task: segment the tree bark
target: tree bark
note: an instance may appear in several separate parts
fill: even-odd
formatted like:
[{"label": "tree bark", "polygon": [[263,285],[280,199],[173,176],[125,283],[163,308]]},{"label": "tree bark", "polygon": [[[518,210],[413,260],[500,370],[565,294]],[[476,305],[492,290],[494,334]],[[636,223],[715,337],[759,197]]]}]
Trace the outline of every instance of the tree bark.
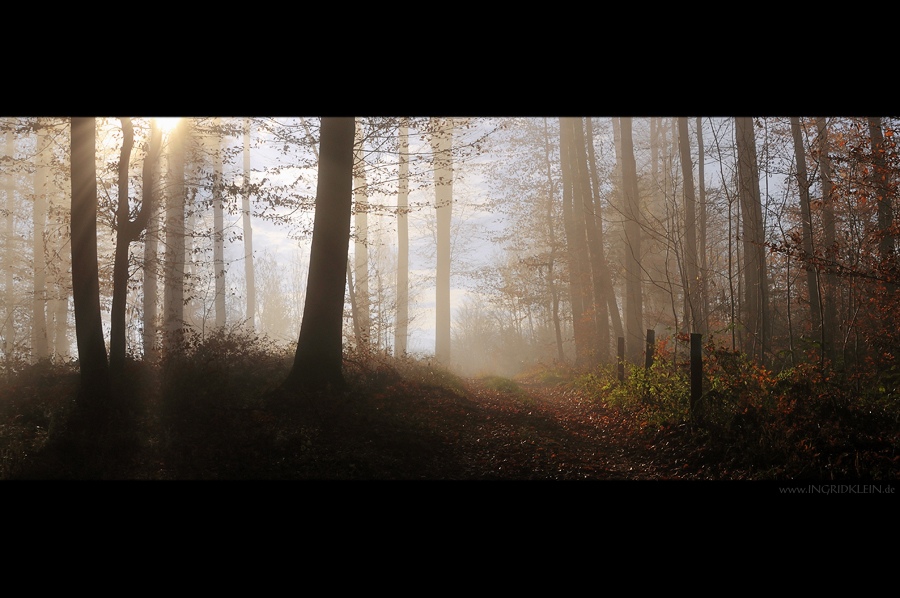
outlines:
[{"label": "tree bark", "polygon": [[354,201],[355,245],[354,249],[355,299],[358,330],[357,345],[361,349],[370,347],[371,333],[368,244],[368,202],[363,154],[363,128],[359,121],[356,126],[355,141],[354,182]]},{"label": "tree bark", "polygon": [[339,389],[345,386],[342,370],[342,330],[352,201],[353,157],[355,122],[353,117],[325,117],[321,125],[316,205],[305,306],[293,367],[284,384],[285,389],[296,392],[329,388]]},{"label": "tree bark", "polygon": [[798,182],[801,213],[803,264],[806,273],[811,325],[813,338],[820,340],[822,333],[822,322],[823,318],[819,290],[819,280],[818,269],[811,261],[815,254],[813,240],[813,232],[809,181],[806,166],[806,152],[801,131],[801,125],[799,117],[791,117],[790,119],[796,166],[796,175]]},{"label": "tree bark", "polygon": [[45,230],[47,215],[47,198],[49,186],[50,137],[46,129],[46,120],[38,118],[35,160],[33,218],[33,287],[32,310],[32,360],[36,362],[49,358],[49,347],[47,331],[46,308],[47,304],[46,293],[46,273]]},{"label": "tree bark", "polygon": [[395,329],[394,352],[395,357],[406,356],[408,339],[409,262],[408,207],[409,185],[408,126],[404,118],[399,126],[399,168],[397,210],[398,235],[397,294],[397,307]]},{"label": "tree bark", "polygon": [[105,403],[109,393],[109,371],[100,310],[97,238],[97,188],[95,158],[95,119],[91,117],[76,117],[71,119],[71,178],[72,190],[71,219],[72,237],[71,241],[73,300],[81,384],[80,403],[86,407]]},{"label": "tree bark", "polygon": [[632,136],[632,119],[628,117],[619,118],[621,127],[623,188],[624,192],[625,232],[626,299],[625,304],[626,351],[629,361],[634,364],[640,363],[644,347],[643,310],[643,300],[641,284],[641,229],[640,206]]},{"label": "tree bark", "polygon": [[743,239],[745,316],[744,323],[750,338],[747,353],[765,362],[768,349],[769,309],[764,227],[762,213],[756,148],[752,117],[735,117],[738,157],[739,185]]},{"label": "tree bark", "polygon": [[585,366],[588,362],[590,350],[588,322],[585,313],[587,309],[585,302],[585,280],[583,274],[587,266],[586,255],[587,251],[585,233],[582,227],[578,226],[575,210],[574,174],[572,170],[571,141],[572,131],[569,117],[559,117],[560,133],[560,158],[563,186],[563,217],[566,236],[569,276],[570,304],[572,313],[575,350],[575,366]]},{"label": "tree bark", "polygon": [[678,122],[680,154],[682,169],[685,204],[685,244],[684,253],[688,310],[685,315],[689,320],[688,332],[706,333],[703,329],[703,307],[700,294],[699,281],[699,270],[697,248],[696,203],[691,154],[688,123],[687,117],[679,117]]},{"label": "tree bark", "polygon": [[164,297],[164,318],[165,344],[168,349],[178,347],[183,339],[184,319],[185,238],[186,203],[185,168],[185,147],[189,123],[184,118],[170,134],[170,149],[168,157],[168,187],[165,228],[166,243],[164,280],[165,284]]},{"label": "tree bark", "polygon": [[819,156],[819,168],[822,191],[823,252],[827,265],[823,288],[824,309],[822,334],[823,350],[823,356],[834,363],[837,356],[835,339],[839,336],[839,329],[836,290],[837,286],[837,280],[830,266],[836,259],[836,232],[832,190],[833,186],[831,162],[828,145],[828,129],[825,117],[816,117],[817,131],[817,145]]},{"label": "tree bark", "polygon": [[250,149],[251,132],[249,118],[245,118],[243,124],[243,165],[242,224],[244,247],[245,281],[246,299],[246,325],[250,331],[255,331],[256,304],[252,233],[250,194],[250,176],[251,172]]},{"label": "tree bark", "polygon": [[437,222],[436,307],[436,325],[435,358],[440,364],[449,365],[451,357],[451,318],[450,295],[451,247],[450,237],[453,199],[452,190],[452,120],[448,119],[433,120],[435,126],[432,142],[434,153],[435,206]]}]

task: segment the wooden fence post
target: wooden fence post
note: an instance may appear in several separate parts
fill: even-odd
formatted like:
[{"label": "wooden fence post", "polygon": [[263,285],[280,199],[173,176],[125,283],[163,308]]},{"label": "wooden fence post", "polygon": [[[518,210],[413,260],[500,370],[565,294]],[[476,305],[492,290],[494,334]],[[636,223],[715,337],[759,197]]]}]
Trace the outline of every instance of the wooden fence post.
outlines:
[{"label": "wooden fence post", "polygon": [[625,343],[625,337],[618,337],[617,341],[618,357],[618,380],[622,383],[624,380],[624,365]]},{"label": "wooden fence post", "polygon": [[645,368],[649,370],[653,363],[655,347],[655,331],[652,329],[648,329],[646,339]]}]

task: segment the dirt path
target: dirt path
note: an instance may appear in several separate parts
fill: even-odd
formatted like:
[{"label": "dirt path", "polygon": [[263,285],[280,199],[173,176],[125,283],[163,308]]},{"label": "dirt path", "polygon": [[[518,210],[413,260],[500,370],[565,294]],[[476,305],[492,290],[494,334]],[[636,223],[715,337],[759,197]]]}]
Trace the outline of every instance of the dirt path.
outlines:
[{"label": "dirt path", "polygon": [[474,380],[470,387],[470,393],[477,410],[474,426],[469,427],[460,439],[460,449],[467,454],[467,475],[474,479],[572,480],[656,480],[665,477],[660,467],[641,449],[643,445],[636,424],[617,411],[591,401],[575,390],[559,386],[521,385],[515,390],[493,390]]}]

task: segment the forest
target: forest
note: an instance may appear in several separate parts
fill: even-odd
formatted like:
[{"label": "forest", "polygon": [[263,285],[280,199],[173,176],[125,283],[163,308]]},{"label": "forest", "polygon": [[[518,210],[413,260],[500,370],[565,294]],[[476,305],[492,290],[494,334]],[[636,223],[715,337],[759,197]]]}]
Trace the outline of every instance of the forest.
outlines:
[{"label": "forest", "polygon": [[900,472],[900,260],[894,203],[900,182],[899,119],[891,117],[500,116],[490,117],[20,117],[0,119],[0,479],[581,480],[766,480],[805,485],[812,492],[838,487],[893,494]]}]

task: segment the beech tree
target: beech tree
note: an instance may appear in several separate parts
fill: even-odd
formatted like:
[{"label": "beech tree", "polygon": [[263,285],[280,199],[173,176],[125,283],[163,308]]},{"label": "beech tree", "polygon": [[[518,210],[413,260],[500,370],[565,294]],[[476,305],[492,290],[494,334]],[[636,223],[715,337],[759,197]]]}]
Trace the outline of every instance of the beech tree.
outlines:
[{"label": "beech tree", "polygon": [[744,327],[749,335],[748,354],[764,362],[768,351],[769,312],[769,288],[767,272],[765,237],[760,195],[759,176],[753,117],[736,117],[735,121],[739,182],[739,192],[741,212],[744,277]]},{"label": "beech tree", "polygon": [[678,117],[679,145],[683,177],[685,221],[685,241],[684,256],[686,281],[685,281],[687,304],[685,316],[689,331],[703,333],[704,311],[700,290],[700,273],[697,247],[696,202],[692,165],[688,124],[687,117]]},{"label": "beech tree", "polygon": [[95,121],[94,117],[72,117],[71,122],[71,134],[70,149],[72,194],[71,209],[71,238],[73,302],[81,384],[80,401],[85,406],[104,405],[109,396],[109,369],[103,331],[100,307],[97,237],[97,199]]},{"label": "beech tree", "polygon": [[342,371],[342,331],[352,200],[355,124],[354,117],[324,117],[321,124],[316,202],[305,305],[293,366],[282,387],[293,392],[330,388],[339,389],[346,386]]},{"label": "beech tree", "polygon": [[435,357],[440,363],[449,364],[451,356],[450,268],[451,264],[451,221],[453,205],[453,173],[452,152],[453,124],[452,119],[431,119],[434,127],[431,141],[433,149],[433,165],[435,192],[435,209],[437,221],[436,307],[436,326]]},{"label": "beech tree", "polygon": [[138,240],[142,231],[146,228],[155,207],[153,176],[154,164],[158,158],[161,138],[160,130],[152,125],[149,145],[145,149],[143,173],[143,199],[134,220],[130,215],[128,170],[134,139],[133,125],[130,118],[121,118],[123,133],[123,142],[120,155],[117,205],[116,214],[116,243],[113,276],[113,293],[111,313],[110,350],[110,368],[113,374],[121,374],[124,368],[126,353],[126,311],[127,287],[130,274],[129,269],[129,255],[131,243]]},{"label": "beech tree", "polygon": [[395,331],[394,352],[395,357],[403,357],[407,352],[409,313],[409,245],[408,213],[409,209],[409,147],[408,132],[409,128],[406,119],[401,119],[398,131],[399,140],[398,159],[397,225],[398,245],[397,272],[397,297]]},{"label": "beech tree", "polygon": [[630,362],[635,364],[641,362],[644,346],[643,313],[643,296],[641,282],[641,227],[640,204],[632,135],[632,119],[628,117],[619,118],[621,127],[622,159],[622,172],[624,197],[625,237],[626,294],[625,309],[626,353]]}]

